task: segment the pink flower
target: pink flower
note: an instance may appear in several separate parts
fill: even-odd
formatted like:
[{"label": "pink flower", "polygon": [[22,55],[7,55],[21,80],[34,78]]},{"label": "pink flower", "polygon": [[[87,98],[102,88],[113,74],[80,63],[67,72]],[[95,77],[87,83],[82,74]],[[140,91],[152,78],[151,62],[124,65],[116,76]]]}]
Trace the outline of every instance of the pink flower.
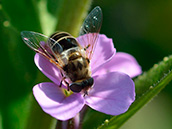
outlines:
[{"label": "pink flower", "polygon": [[107,38],[105,35],[100,34],[95,51],[91,60],[91,66],[92,76],[94,79],[94,84],[92,88],[88,91],[88,95],[85,96],[81,93],[74,93],[68,96],[65,93],[66,86],[62,85],[61,89],[59,86],[61,79],[62,78],[58,68],[43,57],[37,53],[35,56],[35,62],[37,66],[48,78],[52,80],[52,82],[46,82],[35,85],[33,89],[33,93],[36,99],[41,107],[44,111],[57,119],[62,120],[67,120],[73,117],[79,113],[85,104],[94,109],[101,112],[112,115],[118,115],[122,113],[126,112],[135,99],[135,87],[134,83],[130,77],[133,77],[141,74],[141,69],[136,60],[130,55],[126,53],[120,52],[116,53],[116,50],[113,45],[112,39]]}]

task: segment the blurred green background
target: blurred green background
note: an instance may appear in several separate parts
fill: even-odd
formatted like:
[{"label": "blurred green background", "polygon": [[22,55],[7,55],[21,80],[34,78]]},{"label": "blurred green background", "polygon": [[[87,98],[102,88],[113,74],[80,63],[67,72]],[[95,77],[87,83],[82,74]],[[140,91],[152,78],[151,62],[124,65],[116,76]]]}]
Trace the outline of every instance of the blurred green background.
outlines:
[{"label": "blurred green background", "polygon": [[[33,61],[34,53],[21,41],[20,32],[24,30],[30,30],[48,34],[54,30],[55,24],[58,20],[56,18],[59,9],[63,0],[15,0],[17,1],[9,0],[0,0],[0,54],[1,58],[0,69],[1,74],[0,81],[0,129],[4,126],[4,129],[19,128],[23,127],[28,110],[29,105],[27,97],[31,94],[32,88],[35,84],[42,81],[36,77],[44,77],[37,69]],[[118,51],[126,52],[132,54],[137,60],[142,67],[142,71],[146,71],[165,57],[172,54],[172,0],[157,0],[153,1],[149,0],[140,1],[134,0],[105,0],[107,1],[94,0],[90,9],[98,5],[102,8],[103,14],[103,23],[101,33],[105,34],[114,41],[114,44]],[[124,129],[168,129],[172,128],[172,87],[170,83],[156,98],[137,113],[120,128]]]}]

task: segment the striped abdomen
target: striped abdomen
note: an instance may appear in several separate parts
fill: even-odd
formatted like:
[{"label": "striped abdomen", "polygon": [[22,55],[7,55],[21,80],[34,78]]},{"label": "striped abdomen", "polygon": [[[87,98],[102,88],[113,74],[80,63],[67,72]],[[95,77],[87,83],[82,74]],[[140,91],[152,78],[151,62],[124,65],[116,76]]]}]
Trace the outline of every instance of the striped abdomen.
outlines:
[{"label": "striped abdomen", "polygon": [[67,63],[64,67],[64,71],[65,71],[67,76],[71,79],[72,82],[76,82],[74,81],[85,79],[90,77],[91,76],[89,64],[89,60],[83,57],[80,52],[76,51],[77,52],[73,52],[69,57],[68,64]]}]

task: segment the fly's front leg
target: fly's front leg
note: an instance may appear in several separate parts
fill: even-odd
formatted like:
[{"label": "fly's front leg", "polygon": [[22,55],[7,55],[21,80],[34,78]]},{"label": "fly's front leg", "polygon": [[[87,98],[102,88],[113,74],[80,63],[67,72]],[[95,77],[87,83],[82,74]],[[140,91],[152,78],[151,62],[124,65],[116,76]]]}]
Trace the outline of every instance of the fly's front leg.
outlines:
[{"label": "fly's front leg", "polygon": [[60,72],[62,77],[62,79],[59,86],[60,88],[62,86],[62,82],[67,78],[62,74],[64,73]]},{"label": "fly's front leg", "polygon": [[87,96],[88,95],[88,91],[85,91],[83,97]]},{"label": "fly's front leg", "polygon": [[65,82],[67,86],[67,90],[69,91],[70,87],[69,89],[69,84],[65,79],[64,82]]},{"label": "fly's front leg", "polygon": [[66,78],[63,74],[61,71],[62,79],[59,86],[60,88],[62,85],[63,80],[67,86],[67,90],[69,91],[69,83],[65,80]]},{"label": "fly's front leg", "polygon": [[65,81],[66,77],[63,77],[60,83],[59,87],[63,86],[62,85],[63,80],[67,86],[67,90],[69,91],[69,84],[66,80]]},{"label": "fly's front leg", "polygon": [[62,83],[66,78],[67,77],[63,77],[60,83],[59,87],[63,86],[62,85]]}]

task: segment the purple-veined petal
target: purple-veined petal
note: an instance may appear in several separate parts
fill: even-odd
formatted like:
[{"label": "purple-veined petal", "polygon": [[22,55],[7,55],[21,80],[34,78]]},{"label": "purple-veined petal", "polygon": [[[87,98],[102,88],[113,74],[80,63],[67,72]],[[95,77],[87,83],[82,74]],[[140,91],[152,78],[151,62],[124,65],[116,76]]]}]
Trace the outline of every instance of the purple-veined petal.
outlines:
[{"label": "purple-veined petal", "polygon": [[93,76],[103,74],[105,74],[109,72],[116,72],[114,71],[122,72],[129,75],[130,77],[134,77],[142,73],[141,67],[140,66],[136,60],[132,55],[125,53],[121,52],[117,52],[115,56],[113,56],[113,58],[109,61],[105,63],[101,66],[99,67],[95,73],[93,73]]},{"label": "purple-veined petal", "polygon": [[118,115],[122,113],[126,112],[135,99],[135,87],[134,83],[130,77],[126,74],[118,72],[112,72],[103,75],[95,76],[94,79],[95,84],[94,85],[92,89],[88,92],[88,96],[85,97],[86,104],[92,108],[96,110],[107,114],[114,115]]},{"label": "purple-veined petal", "polygon": [[[116,53],[116,49],[114,48],[112,39],[105,37],[107,36],[103,34],[99,34],[98,38],[97,43],[93,52],[93,55],[91,61],[91,67],[92,71],[98,67],[103,64],[111,58],[112,58],[112,56]],[[85,47],[84,46],[84,43],[82,42],[80,42],[81,46]],[[78,37],[77,39],[79,40],[77,41],[83,41],[79,39],[80,38],[82,37]],[[87,39],[87,35],[83,35],[85,39],[86,37]],[[85,43],[87,41],[86,39]]]},{"label": "purple-veined petal", "polygon": [[36,54],[34,58],[35,63],[36,65],[43,74],[44,72],[44,76],[45,75],[55,83],[58,85],[59,85],[62,77],[61,76],[60,70],[53,64],[49,62],[50,61],[41,55],[37,53]]},{"label": "purple-veined petal", "polygon": [[33,93],[37,101],[43,110],[44,111],[49,114],[55,118],[59,120],[67,120],[73,117],[83,108],[84,104],[84,100],[82,96],[83,95],[77,94],[73,94],[68,97],[65,96],[62,90],[63,89],[59,87],[53,83],[52,83],[44,82],[46,83],[41,83],[37,85],[35,85],[33,89]]}]

